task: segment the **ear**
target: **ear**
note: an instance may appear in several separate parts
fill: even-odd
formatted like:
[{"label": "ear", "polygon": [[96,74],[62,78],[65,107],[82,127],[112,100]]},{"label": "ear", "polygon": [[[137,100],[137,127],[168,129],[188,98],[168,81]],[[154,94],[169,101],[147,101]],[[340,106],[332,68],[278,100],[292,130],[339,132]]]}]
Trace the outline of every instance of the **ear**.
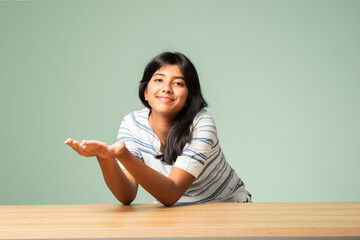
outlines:
[{"label": "ear", "polygon": [[147,102],[148,100],[147,86],[144,91],[144,97]]}]

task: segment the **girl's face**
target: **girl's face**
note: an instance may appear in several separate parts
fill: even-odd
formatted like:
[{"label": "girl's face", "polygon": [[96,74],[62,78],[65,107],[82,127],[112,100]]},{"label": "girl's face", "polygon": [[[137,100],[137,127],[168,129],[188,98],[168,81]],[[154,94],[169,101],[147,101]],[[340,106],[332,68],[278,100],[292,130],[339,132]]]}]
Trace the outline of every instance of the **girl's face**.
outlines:
[{"label": "girl's face", "polygon": [[165,64],[154,73],[147,86],[144,93],[145,100],[147,101],[151,107],[152,114],[159,114],[173,119],[182,109],[185,105],[187,100],[188,94],[188,89],[185,82],[184,77],[181,71],[177,65],[173,65]]}]

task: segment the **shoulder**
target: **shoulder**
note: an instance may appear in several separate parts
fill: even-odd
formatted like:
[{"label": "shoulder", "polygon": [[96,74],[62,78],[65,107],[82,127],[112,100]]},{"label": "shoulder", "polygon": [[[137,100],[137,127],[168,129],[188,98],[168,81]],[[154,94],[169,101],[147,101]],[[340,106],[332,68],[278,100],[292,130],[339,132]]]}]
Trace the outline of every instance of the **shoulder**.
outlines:
[{"label": "shoulder", "polygon": [[212,139],[213,142],[215,142],[217,138],[217,131],[214,120],[213,119],[210,113],[204,108],[197,114],[193,121],[193,124],[191,128],[192,134],[192,138],[195,139]]},{"label": "shoulder", "polygon": [[146,135],[148,135],[152,137],[155,137],[153,132],[149,125],[148,120],[149,109],[145,108],[144,109],[136,111],[131,112],[124,117],[121,123],[118,133],[118,138],[119,140],[119,136],[128,135],[128,136],[137,137],[142,137]]},{"label": "shoulder", "polygon": [[211,115],[206,108],[204,108],[199,111],[199,112],[194,118],[193,123],[194,127],[196,126],[207,125],[211,125],[211,126],[215,127],[215,123]]},{"label": "shoulder", "polygon": [[131,112],[128,114],[123,118],[123,122],[127,122],[128,124],[132,123],[133,124],[141,123],[145,123],[148,121],[149,109],[145,108],[143,109]]}]

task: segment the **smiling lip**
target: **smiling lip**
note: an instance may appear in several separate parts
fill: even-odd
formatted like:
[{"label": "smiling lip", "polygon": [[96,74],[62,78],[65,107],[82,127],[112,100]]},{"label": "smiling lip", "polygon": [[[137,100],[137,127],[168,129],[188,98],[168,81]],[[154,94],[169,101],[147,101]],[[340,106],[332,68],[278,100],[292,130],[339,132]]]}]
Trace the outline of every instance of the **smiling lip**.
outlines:
[{"label": "smiling lip", "polygon": [[170,102],[174,101],[172,98],[160,96],[157,96],[158,99],[165,102]]}]

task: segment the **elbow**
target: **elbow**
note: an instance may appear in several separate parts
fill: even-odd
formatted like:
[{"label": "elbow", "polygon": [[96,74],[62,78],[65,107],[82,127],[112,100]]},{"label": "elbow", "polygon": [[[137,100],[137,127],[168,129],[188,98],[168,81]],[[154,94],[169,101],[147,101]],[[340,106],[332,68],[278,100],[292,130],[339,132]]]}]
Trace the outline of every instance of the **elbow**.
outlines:
[{"label": "elbow", "polygon": [[169,207],[173,206],[176,202],[165,202],[167,203],[162,202],[162,203],[165,207]]},{"label": "elbow", "polygon": [[165,195],[167,196],[162,196],[162,198],[158,198],[158,202],[159,201],[166,207],[170,207],[172,206],[182,197],[183,193],[180,194],[178,191],[172,191],[171,193],[169,192]]},{"label": "elbow", "polygon": [[119,202],[120,202],[124,205],[130,205],[133,201],[135,199],[123,199],[117,198]]},{"label": "elbow", "polygon": [[170,207],[174,205],[178,200],[180,198],[175,198],[173,199],[158,200],[166,207]]},{"label": "elbow", "polygon": [[135,200],[137,193],[136,191],[132,193],[129,193],[125,194],[120,191],[116,191],[118,192],[113,192],[113,194],[118,201],[124,205],[129,205]]},{"label": "elbow", "polygon": [[124,205],[130,205],[134,200],[136,195],[134,196],[116,196],[117,200],[123,204]]},{"label": "elbow", "polygon": [[130,205],[132,202],[133,201],[119,201],[124,205]]}]

